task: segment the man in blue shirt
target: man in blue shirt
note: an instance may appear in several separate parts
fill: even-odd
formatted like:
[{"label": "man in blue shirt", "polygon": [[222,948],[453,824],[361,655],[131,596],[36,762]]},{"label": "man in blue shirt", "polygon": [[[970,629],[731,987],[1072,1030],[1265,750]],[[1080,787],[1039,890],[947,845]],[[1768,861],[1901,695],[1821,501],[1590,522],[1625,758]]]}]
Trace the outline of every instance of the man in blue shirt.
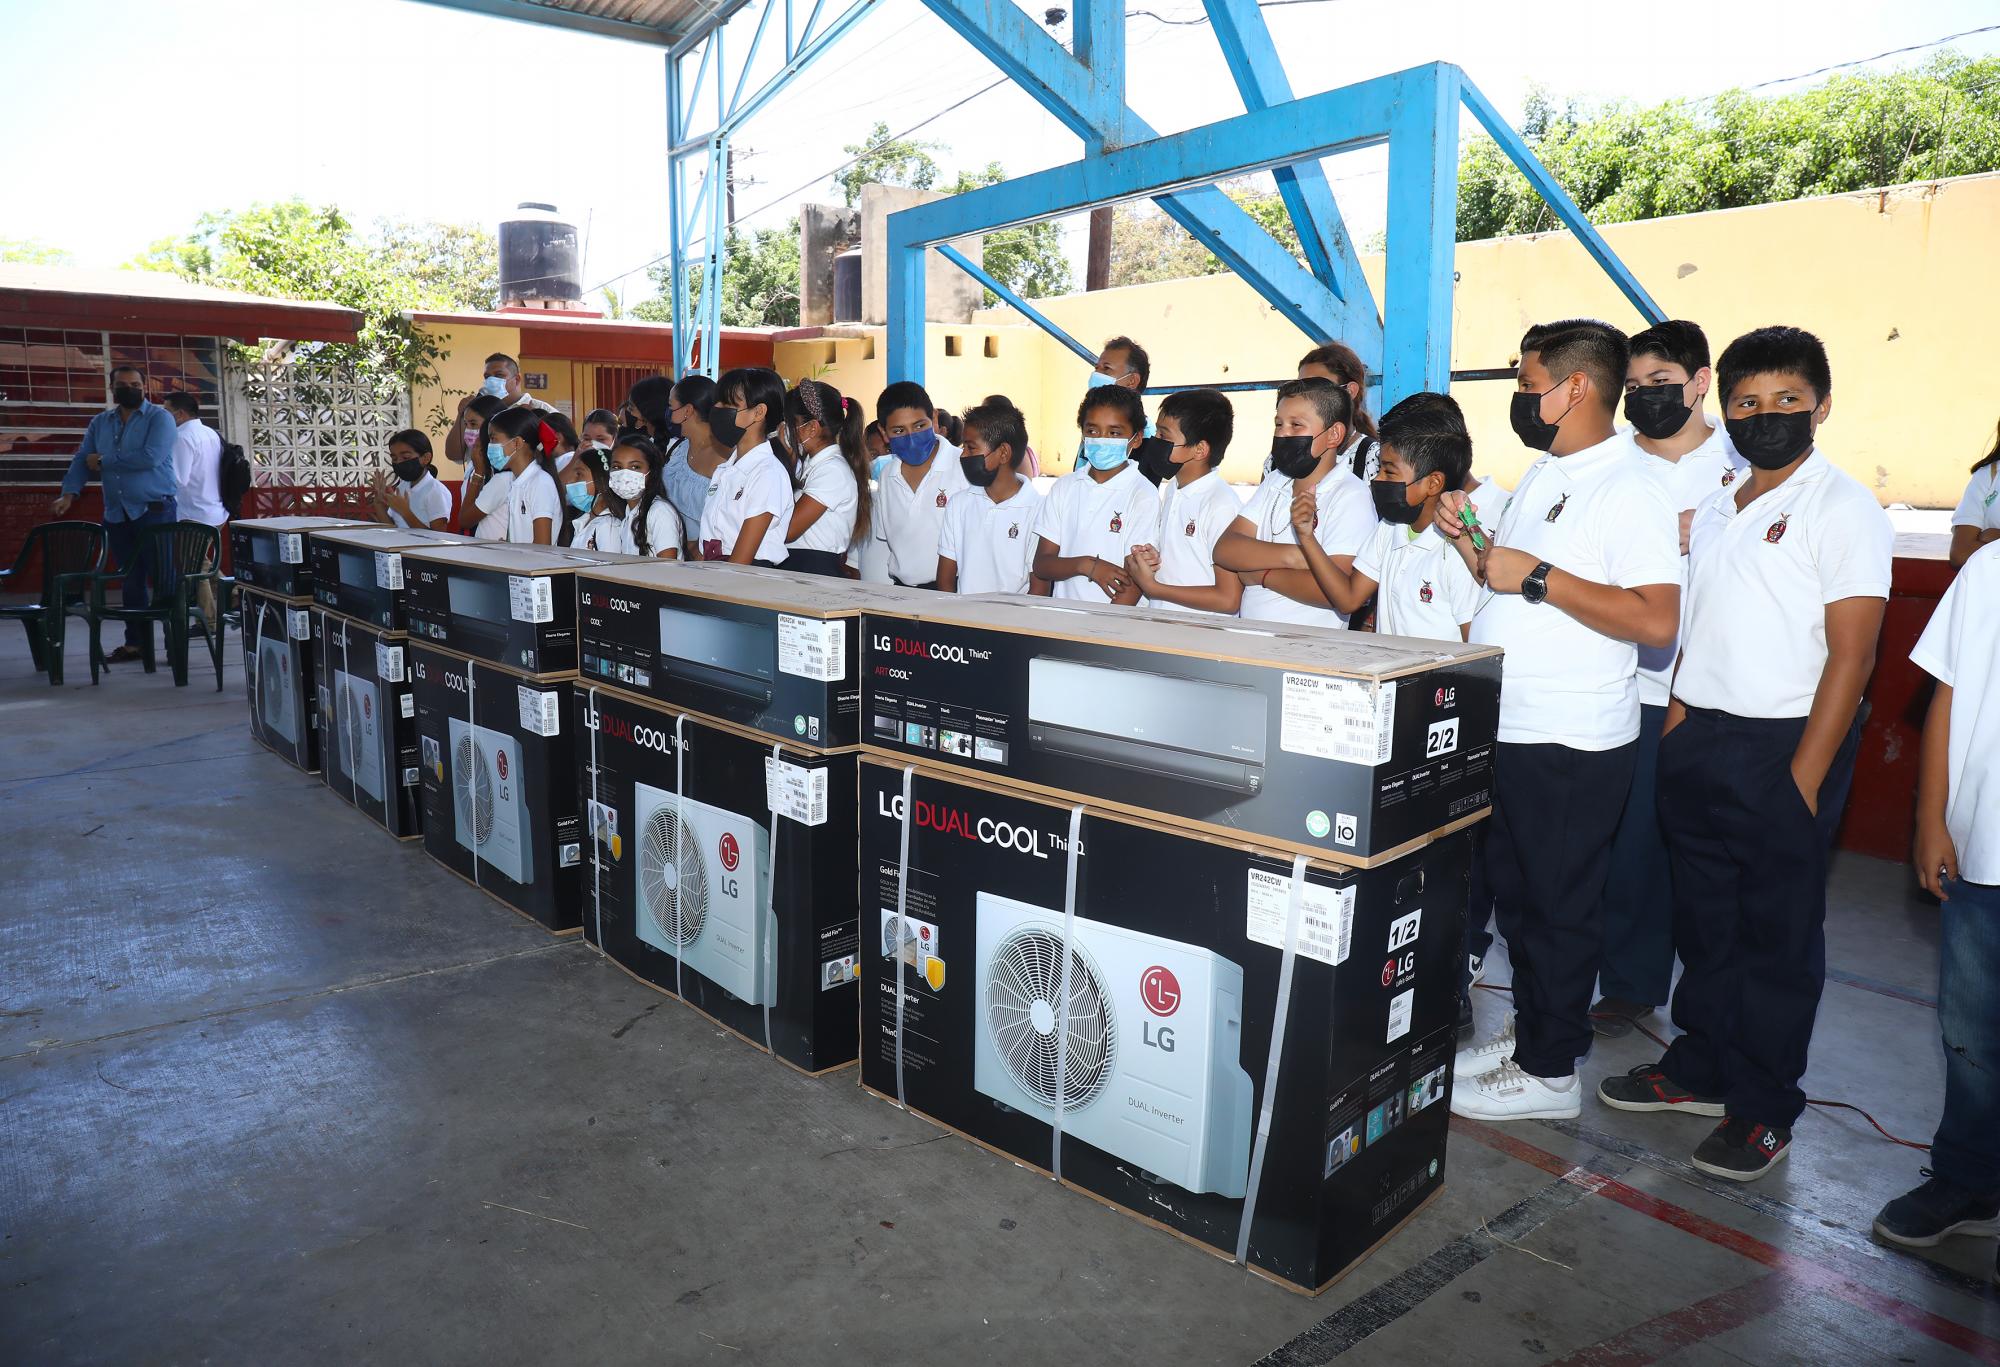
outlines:
[{"label": "man in blue shirt", "polygon": [[[147,607],[156,577],[135,553],[141,529],[178,520],[173,454],[178,428],[168,410],[145,399],[145,372],[137,366],[120,365],[111,374],[113,406],[93,418],[63,480],[62,492],[52,506],[57,518],[66,514],[92,474],[100,476],[103,486],[103,518],[112,554],[125,572],[122,595],[126,607]],[[151,625],[128,621],[125,643],[106,658],[114,664],[142,658],[141,644]]]}]

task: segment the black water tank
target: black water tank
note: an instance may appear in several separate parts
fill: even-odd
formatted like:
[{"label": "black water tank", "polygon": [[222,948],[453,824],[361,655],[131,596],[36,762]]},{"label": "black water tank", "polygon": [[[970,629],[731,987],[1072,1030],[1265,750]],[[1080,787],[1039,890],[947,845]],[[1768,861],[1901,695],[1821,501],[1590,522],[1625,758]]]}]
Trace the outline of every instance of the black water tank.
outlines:
[{"label": "black water tank", "polygon": [[836,255],[833,264],[833,318],[835,322],[859,322],[862,318],[862,251],[856,247]]},{"label": "black water tank", "polygon": [[518,212],[499,226],[501,305],[539,300],[580,301],[582,297],[578,235],[574,225],[561,221],[553,204],[525,202],[518,205]]}]

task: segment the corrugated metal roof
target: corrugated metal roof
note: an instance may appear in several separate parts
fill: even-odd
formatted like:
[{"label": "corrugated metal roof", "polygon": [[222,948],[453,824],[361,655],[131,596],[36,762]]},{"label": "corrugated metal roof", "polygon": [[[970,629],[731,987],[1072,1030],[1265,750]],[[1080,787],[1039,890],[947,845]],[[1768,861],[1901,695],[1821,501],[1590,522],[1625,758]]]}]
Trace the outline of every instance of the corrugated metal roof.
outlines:
[{"label": "corrugated metal roof", "polygon": [[474,13],[669,47],[697,34],[740,9],[747,0],[425,0],[430,3]]},{"label": "corrugated metal roof", "polygon": [[359,312],[331,302],[277,299],[192,282],[167,272],[0,263],[0,321],[32,327],[95,327],[168,330],[169,324],[184,331],[253,339],[264,336],[292,339],[352,342],[364,320]]}]

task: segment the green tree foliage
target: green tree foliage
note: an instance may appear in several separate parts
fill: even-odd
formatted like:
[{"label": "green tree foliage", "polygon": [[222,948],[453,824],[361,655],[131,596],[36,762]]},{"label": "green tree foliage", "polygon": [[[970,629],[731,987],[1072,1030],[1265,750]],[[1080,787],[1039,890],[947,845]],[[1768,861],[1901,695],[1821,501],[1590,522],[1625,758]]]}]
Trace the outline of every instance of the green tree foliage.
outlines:
[{"label": "green tree foliage", "polygon": [[[1025,299],[1068,292],[1072,285],[1071,267],[1063,249],[1059,225],[1050,220],[989,232],[984,236],[981,264],[986,271]],[[962,172],[946,189],[947,194],[957,194],[1001,183],[1007,178],[1000,162],[992,161],[980,172]],[[999,301],[992,291],[984,291],[984,302],[990,307]]]},{"label": "green tree foliage", "polygon": [[[1225,268],[1220,260],[1198,243],[1187,231],[1150,202],[1123,203],[1114,210],[1111,252],[1110,284],[1119,286],[1221,273]],[[1298,236],[1285,205],[1275,189],[1260,187],[1254,177],[1223,182],[1219,187],[1294,256],[1300,255]]]},{"label": "green tree foliage", "polygon": [[939,166],[931,152],[943,149],[942,145],[934,142],[890,138],[887,124],[876,120],[863,143],[844,145],[843,150],[855,158],[851,165],[833,177],[834,184],[843,193],[845,206],[852,208],[859,205],[862,188],[871,183],[925,189],[933,188],[939,174]]},{"label": "green tree foliage", "polygon": [[[2000,169],[2000,58],[1973,59],[1945,51],[1914,70],[1843,75],[1804,90],[1764,97],[1736,90],[1710,100],[1676,100],[1644,107],[1621,101],[1598,107],[1556,102],[1544,90],[1531,93],[1522,126],[1528,144],[1594,223],[1611,223],[1775,202]],[[1461,154],[1457,237],[1465,241],[1555,228],[1556,218],[1490,138],[1470,143]]]},{"label": "green tree foliage", "polygon": [[[800,261],[798,220],[792,218],[782,228],[758,229],[748,235],[734,228],[728,230],[721,306],[722,324],[727,327],[797,326],[800,316]],[[656,293],[631,308],[631,316],[655,322],[671,322],[670,263],[660,262],[647,270]],[[691,301],[700,294],[702,271],[698,268],[690,273]]]},{"label": "green tree foliage", "polygon": [[157,242],[133,265],[172,273],[205,284],[280,298],[334,302],[363,314],[358,344],[322,346],[316,354],[348,365],[387,390],[434,381],[440,347],[401,316],[405,310],[458,310],[493,307],[498,291],[497,243],[491,234],[478,227],[392,220],[379,221],[371,232],[359,231],[337,207],[292,200],[202,216],[190,234]]},{"label": "green tree foliage", "polygon": [[0,262],[41,265],[63,265],[70,261],[69,253],[60,248],[48,245],[36,239],[22,239],[0,238]]}]

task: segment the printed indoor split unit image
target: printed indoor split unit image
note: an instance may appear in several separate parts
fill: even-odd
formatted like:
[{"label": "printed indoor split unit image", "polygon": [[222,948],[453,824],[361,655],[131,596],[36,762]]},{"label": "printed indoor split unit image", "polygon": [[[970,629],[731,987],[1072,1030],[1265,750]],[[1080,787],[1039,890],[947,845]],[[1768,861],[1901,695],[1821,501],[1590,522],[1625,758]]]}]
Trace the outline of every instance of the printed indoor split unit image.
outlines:
[{"label": "printed indoor split unit image", "polygon": [[1269,703],[1261,691],[1240,685],[1035,656],[1029,661],[1028,740],[1033,749],[1246,794],[1256,794],[1263,787]]},{"label": "printed indoor split unit image", "polygon": [[1243,969],[1212,951],[1077,916],[1071,924],[1067,1010],[1057,1008],[1063,997],[1064,917],[1055,911],[983,891],[977,894],[974,1087],[995,1102],[1053,1123],[1060,1089],[1064,1132],[1185,1190],[1242,1198],[1246,1191],[1253,1123],[1253,1083],[1241,1062]]},{"label": "printed indoor split unit image", "polygon": [[659,610],[660,651],[657,662],[665,673],[739,703],[748,703],[759,709],[771,703],[776,665],[774,636],[768,625],[672,608]]},{"label": "printed indoor split unit image", "polygon": [[524,795],[520,744],[509,735],[454,717],[449,719],[450,773],[455,819],[455,833],[458,843],[512,881],[523,885],[533,881],[533,855]]},{"label": "printed indoor split unit image", "polygon": [[633,838],[637,933],[643,941],[681,961],[739,999],[754,1005],[776,1005],[777,945],[776,916],[769,906],[770,842],[766,828],[743,815],[642,784],[635,784]]},{"label": "printed indoor split unit image", "polygon": [[300,738],[295,682],[292,675],[292,653],[282,608],[265,602],[259,609],[256,692],[258,716],[265,726],[288,744],[296,746]]},{"label": "printed indoor split unit image", "polygon": [[336,747],[336,759],[360,791],[376,802],[384,801],[383,731],[380,717],[380,689],[375,682],[336,669],[332,702]]}]

